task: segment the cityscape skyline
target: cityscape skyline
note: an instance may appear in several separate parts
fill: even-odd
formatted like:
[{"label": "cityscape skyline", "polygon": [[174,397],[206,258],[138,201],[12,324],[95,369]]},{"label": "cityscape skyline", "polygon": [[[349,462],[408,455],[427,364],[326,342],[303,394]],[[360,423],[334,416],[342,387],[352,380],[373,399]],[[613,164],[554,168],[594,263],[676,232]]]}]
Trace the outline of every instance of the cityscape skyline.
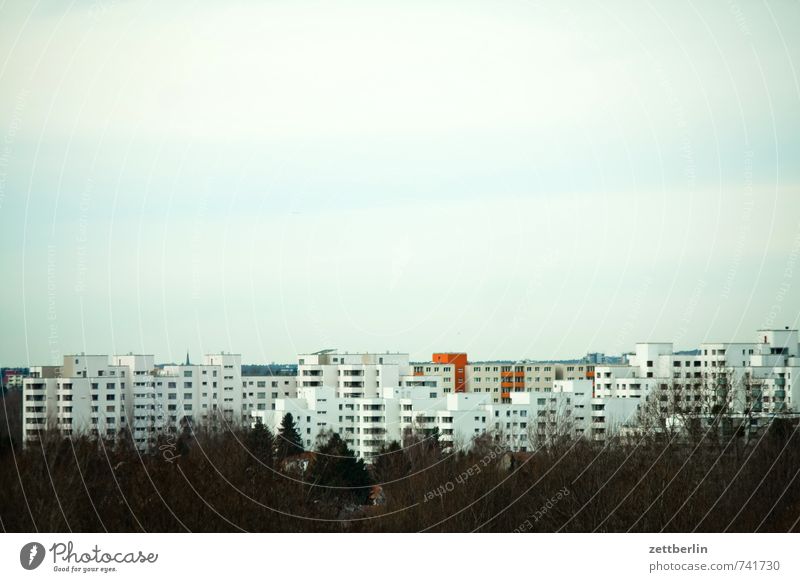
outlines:
[{"label": "cityscape skyline", "polygon": [[[617,352],[590,349],[582,353],[564,354],[560,357],[531,354],[518,357],[502,357],[502,353],[495,358],[473,357],[471,351],[464,349],[433,349],[426,353],[462,353],[470,355],[469,362],[569,362],[588,361],[590,356],[597,355],[609,358],[619,358],[636,352],[631,346],[642,343],[664,343],[675,344],[675,353],[681,353],[695,351],[704,343],[747,343],[752,335],[752,330],[747,334],[740,334],[735,337],[726,337],[710,334],[702,341],[692,344],[686,343],[678,345],[673,340],[657,337],[630,342],[627,348]],[[206,354],[229,354],[241,356],[243,365],[265,366],[272,365],[281,366],[294,361],[298,354],[314,354],[330,350],[343,354],[404,354],[409,356],[411,362],[424,362],[429,361],[424,352],[399,349],[369,349],[326,347],[320,347],[315,350],[301,350],[284,359],[267,358],[263,360],[247,359],[241,350],[231,349],[207,349],[175,351],[174,355],[155,361],[156,365],[176,365],[182,363],[186,357],[193,360]],[[0,368],[26,367],[41,365],[59,365],[63,357],[73,355],[115,354],[120,355],[158,355],[156,350],[112,350],[100,348],[93,350],[76,349],[49,353],[49,357],[25,362],[0,361]],[[778,331],[796,329],[796,325],[779,325],[767,327],[759,327],[756,331]],[[796,322],[800,319],[800,315],[792,321]]]},{"label": "cityscape skyline", "polygon": [[[277,432],[290,414],[300,432],[303,447],[310,450],[332,430],[354,449],[355,456],[369,460],[383,453],[391,441],[400,442],[412,435],[440,438],[444,448],[469,450],[485,433],[513,451],[528,453],[566,430],[571,438],[603,441],[614,436],[640,438],[657,418],[656,431],[693,431],[698,421],[714,426],[722,415],[739,426],[744,437],[769,427],[776,418],[796,420],[800,386],[798,330],[788,328],[780,330],[756,330],[748,342],[708,342],[689,352],[676,351],[670,342],[637,342],[633,351],[623,360],[598,358],[570,362],[536,361],[470,361],[467,353],[435,353],[425,362],[411,362],[407,353],[389,352],[353,353],[331,349],[297,354],[295,366],[245,368],[239,353],[206,353],[200,361],[158,366],[152,354],[67,354],[58,366],[36,366],[14,378],[24,397],[25,442],[37,441],[46,430],[57,428],[62,436],[90,435],[115,439],[126,434],[141,451],[152,451],[158,444],[158,439],[186,428],[215,431],[260,425]],[[728,425],[729,437],[737,433]]]},{"label": "cityscape skyline", "polygon": [[[468,573],[504,581],[527,565],[530,541],[513,533],[566,534],[558,552],[537,546],[536,575],[558,578],[716,577],[793,575],[792,547],[780,533],[800,532],[800,14],[800,0],[607,1],[559,0],[232,0],[36,0],[2,0],[0,4],[0,520],[3,577],[111,574],[135,580],[193,573],[250,576],[264,555],[272,573],[347,579],[397,563],[439,578]],[[441,550],[370,534],[500,533],[472,543],[502,551],[500,559],[449,561]],[[332,533],[324,545],[304,534]]]}]

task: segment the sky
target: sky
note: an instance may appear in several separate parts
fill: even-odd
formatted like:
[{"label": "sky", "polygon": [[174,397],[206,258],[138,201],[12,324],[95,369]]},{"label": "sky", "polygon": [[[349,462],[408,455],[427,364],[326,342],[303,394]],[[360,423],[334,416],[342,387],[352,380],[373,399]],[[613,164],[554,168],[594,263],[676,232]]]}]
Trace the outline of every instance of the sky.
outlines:
[{"label": "sky", "polygon": [[181,2],[4,0],[0,13],[0,365],[51,365],[70,353],[154,353],[161,362],[223,350],[242,354],[244,362],[291,362],[297,353],[329,348],[351,351],[400,351],[425,360],[435,351],[466,351],[472,359],[568,358],[591,352],[621,353],[644,341],[673,341],[677,350],[708,341],[750,341],[756,329],[799,325],[800,296],[800,4],[792,1],[627,2],[432,0]]}]

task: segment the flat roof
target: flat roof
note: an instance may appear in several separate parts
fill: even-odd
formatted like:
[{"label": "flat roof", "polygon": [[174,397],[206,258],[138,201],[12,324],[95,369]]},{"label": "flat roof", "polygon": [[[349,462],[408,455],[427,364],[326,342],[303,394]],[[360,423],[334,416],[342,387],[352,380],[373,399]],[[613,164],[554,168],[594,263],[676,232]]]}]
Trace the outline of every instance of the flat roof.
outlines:
[{"label": "flat roof", "polygon": [[391,352],[387,351],[381,352],[346,352],[335,351],[322,353],[317,352],[307,353],[298,353],[297,356],[308,356],[315,355],[313,356],[334,355],[401,355],[408,355],[408,352]]},{"label": "flat roof", "polygon": [[785,331],[798,331],[797,329],[791,328],[779,328],[781,329],[775,328],[771,328],[773,329],[758,329],[757,332],[761,332],[768,331],[766,332]]}]

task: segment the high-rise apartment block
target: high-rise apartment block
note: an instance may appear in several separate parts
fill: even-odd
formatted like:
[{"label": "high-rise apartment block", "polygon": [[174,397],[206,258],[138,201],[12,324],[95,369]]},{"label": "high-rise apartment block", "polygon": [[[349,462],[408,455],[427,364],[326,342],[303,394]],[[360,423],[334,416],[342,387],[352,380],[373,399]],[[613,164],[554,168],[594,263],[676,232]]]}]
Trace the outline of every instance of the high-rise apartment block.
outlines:
[{"label": "high-rise apartment block", "polygon": [[760,330],[752,343],[708,343],[693,351],[675,352],[671,343],[641,343],[620,358],[598,357],[572,361],[511,361],[469,362],[466,353],[436,352],[429,362],[410,362],[407,353],[343,353],[331,349],[297,356],[297,368],[282,366],[273,374],[243,375],[240,354],[207,354],[200,364],[156,365],[152,355],[66,355],[61,366],[33,366],[23,381],[25,442],[35,440],[44,428],[56,428],[64,437],[81,433],[113,439],[125,430],[143,451],[155,445],[159,435],[174,432],[191,423],[219,430],[261,422],[276,431],[286,413],[293,414],[306,448],[313,448],[318,434],[337,431],[359,457],[369,460],[387,443],[414,435],[424,438],[436,433],[444,447],[468,447],[474,437],[488,433],[513,451],[526,451],[557,434],[602,441],[612,434],[634,431],[646,406],[668,415],[681,411],[712,417],[722,411],[757,426],[777,416],[795,415],[800,392],[800,355],[797,330]]}]

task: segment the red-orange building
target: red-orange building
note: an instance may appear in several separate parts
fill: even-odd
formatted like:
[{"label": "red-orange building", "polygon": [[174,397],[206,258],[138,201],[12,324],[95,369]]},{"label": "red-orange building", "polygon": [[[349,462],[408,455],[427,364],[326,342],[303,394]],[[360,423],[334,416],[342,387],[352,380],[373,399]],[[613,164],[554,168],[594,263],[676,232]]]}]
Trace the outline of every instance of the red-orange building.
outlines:
[{"label": "red-orange building", "polygon": [[432,356],[432,362],[435,363],[453,365],[454,369],[455,387],[454,391],[457,393],[462,392],[466,392],[466,370],[468,359],[466,353],[434,353]]}]

